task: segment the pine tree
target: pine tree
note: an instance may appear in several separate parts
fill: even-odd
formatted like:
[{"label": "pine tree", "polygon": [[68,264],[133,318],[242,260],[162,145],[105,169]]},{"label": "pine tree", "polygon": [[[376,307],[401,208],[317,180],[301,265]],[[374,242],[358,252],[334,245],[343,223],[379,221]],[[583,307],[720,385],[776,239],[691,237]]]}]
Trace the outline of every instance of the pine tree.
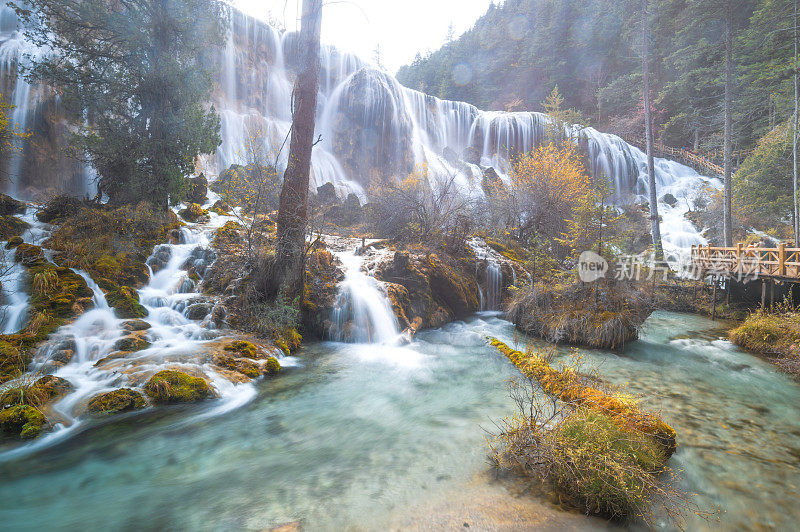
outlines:
[{"label": "pine tree", "polygon": [[187,176],[192,173],[197,155],[213,152],[220,143],[219,118],[213,108],[206,110],[204,103],[209,99],[213,77],[207,65],[214,64],[214,50],[224,42],[228,9],[219,0],[127,0],[123,2],[109,2],[105,0],[30,0],[14,7],[25,23],[27,38],[35,44],[49,48],[52,52],[36,61],[27,74],[30,79],[54,87],[61,96],[61,102],[77,124],[83,124],[75,139],[78,153],[86,153],[99,174],[99,192],[107,194],[112,203],[129,203],[147,199],[162,207],[179,200]]}]

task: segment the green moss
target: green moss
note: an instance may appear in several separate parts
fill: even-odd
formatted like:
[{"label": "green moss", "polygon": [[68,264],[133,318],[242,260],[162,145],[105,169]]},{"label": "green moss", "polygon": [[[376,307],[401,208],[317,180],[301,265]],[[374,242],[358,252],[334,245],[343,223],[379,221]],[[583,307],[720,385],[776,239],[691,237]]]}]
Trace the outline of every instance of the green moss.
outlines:
[{"label": "green moss", "polygon": [[148,316],[148,311],[139,302],[139,297],[137,292],[130,287],[122,286],[115,291],[107,293],[105,297],[108,304],[115,309],[115,315],[121,319],[127,319],[142,318]]},{"label": "green moss", "polygon": [[0,216],[0,240],[7,240],[13,237],[18,237],[24,233],[30,226],[28,223],[14,216]]},{"label": "green moss", "polygon": [[8,239],[8,240],[5,246],[6,249],[13,249],[17,247],[24,242],[22,238],[19,236],[15,236]]},{"label": "green moss", "polygon": [[127,388],[123,388],[100,394],[94,397],[88,402],[88,411],[98,414],[112,414],[142,409],[146,407],[147,403],[142,395],[137,391]]},{"label": "green moss", "polygon": [[264,368],[264,374],[271,376],[276,375],[280,371],[281,367],[279,362],[276,357],[269,357],[266,362]]},{"label": "green moss", "polygon": [[195,203],[189,203],[186,208],[183,209],[178,212],[179,216],[185,220],[191,222],[195,222],[202,221],[203,219],[208,217],[208,211],[204,210],[199,204]]},{"label": "green moss", "polygon": [[25,212],[26,204],[5,194],[0,194],[0,215],[4,216],[8,215],[21,214]]},{"label": "green moss", "polygon": [[216,356],[214,359],[214,363],[223,368],[238,372],[250,378],[255,378],[261,375],[261,371],[258,364],[248,359],[239,359],[229,356]]},{"label": "green moss", "polygon": [[23,439],[31,439],[37,437],[40,433],[45,422],[45,416],[34,407],[27,405],[17,405],[0,411],[0,431],[9,436],[19,437]]},{"label": "green moss", "polygon": [[225,248],[239,243],[243,240],[241,232],[245,229],[242,225],[235,221],[232,220],[227,222],[221,227],[215,231],[212,241],[213,245],[217,248]]},{"label": "green moss", "polygon": [[207,382],[203,378],[194,377],[182,372],[174,370],[163,370],[152,376],[143,387],[145,392],[155,403],[176,403],[195,402],[211,396],[211,391]]},{"label": "green moss", "polygon": [[16,249],[14,257],[15,262],[22,263],[23,266],[30,267],[44,263],[45,259],[41,247],[26,243],[21,243]]},{"label": "green moss", "polygon": [[250,358],[258,358],[258,352],[256,346],[250,342],[242,340],[236,340],[231,342],[224,347],[224,350],[235,354],[239,357]]},{"label": "green moss", "polygon": [[221,200],[217,200],[210,209],[211,212],[214,212],[219,215],[227,215],[231,211],[231,207],[225,202]]},{"label": "green moss", "polygon": [[61,195],[54,198],[50,201],[36,213],[37,219],[44,223],[59,223],[72,216],[78,215],[84,207],[83,202],[78,198],[65,195]]}]

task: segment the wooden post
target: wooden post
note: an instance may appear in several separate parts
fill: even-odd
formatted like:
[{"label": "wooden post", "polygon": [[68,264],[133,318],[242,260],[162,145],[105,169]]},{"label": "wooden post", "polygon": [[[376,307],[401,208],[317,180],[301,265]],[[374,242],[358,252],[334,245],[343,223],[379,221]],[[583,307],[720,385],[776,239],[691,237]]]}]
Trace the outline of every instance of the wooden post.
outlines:
[{"label": "wooden post", "polygon": [[774,280],[770,280],[770,308],[774,308],[774,300],[775,284],[775,280],[773,279]]},{"label": "wooden post", "polygon": [[726,306],[730,306],[731,287],[732,283],[731,282],[732,278],[727,276],[726,281]]},{"label": "wooden post", "polygon": [[716,315],[716,298],[717,290],[718,278],[712,277],[713,286],[712,295],[712,316],[711,318],[714,322]]},{"label": "wooden post", "polygon": [[737,242],[736,247],[736,271],[739,272],[741,271],[742,257],[742,253],[743,245],[741,242]]},{"label": "wooden post", "polygon": [[785,264],[786,258],[785,243],[781,242],[778,247],[778,276],[785,276],[785,269],[786,265]]},{"label": "wooden post", "polygon": [[762,309],[766,309],[766,285],[767,281],[766,278],[762,278],[762,286],[761,301],[761,305]]}]

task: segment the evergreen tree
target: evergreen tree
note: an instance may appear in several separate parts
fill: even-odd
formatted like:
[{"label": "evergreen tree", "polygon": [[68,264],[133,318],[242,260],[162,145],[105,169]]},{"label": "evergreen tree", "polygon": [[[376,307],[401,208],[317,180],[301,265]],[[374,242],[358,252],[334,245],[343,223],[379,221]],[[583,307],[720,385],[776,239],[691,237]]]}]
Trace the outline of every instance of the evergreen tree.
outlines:
[{"label": "evergreen tree", "polygon": [[214,49],[224,42],[228,9],[219,0],[127,0],[121,3],[102,0],[30,0],[14,7],[25,23],[26,35],[32,42],[50,51],[27,72],[29,79],[55,87],[66,110],[84,126],[76,135],[77,153],[86,153],[99,173],[99,189],[114,203],[128,203],[147,199],[162,207],[180,199],[186,176],[192,174],[197,155],[213,152],[220,143],[218,117],[213,108],[207,109],[204,103],[209,99],[213,79],[207,65],[214,65]]}]

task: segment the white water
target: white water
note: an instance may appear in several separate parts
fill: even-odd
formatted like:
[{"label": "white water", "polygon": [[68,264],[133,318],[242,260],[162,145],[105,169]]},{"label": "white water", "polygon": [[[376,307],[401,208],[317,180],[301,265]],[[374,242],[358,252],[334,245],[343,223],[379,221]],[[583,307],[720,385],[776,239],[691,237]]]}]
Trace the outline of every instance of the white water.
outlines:
[{"label": "white water", "polygon": [[363,259],[354,252],[344,251],[334,253],[341,262],[345,275],[344,281],[338,287],[337,301],[333,313],[330,335],[333,340],[342,342],[391,344],[398,342],[400,331],[389,300],[376,279],[362,271]]}]

